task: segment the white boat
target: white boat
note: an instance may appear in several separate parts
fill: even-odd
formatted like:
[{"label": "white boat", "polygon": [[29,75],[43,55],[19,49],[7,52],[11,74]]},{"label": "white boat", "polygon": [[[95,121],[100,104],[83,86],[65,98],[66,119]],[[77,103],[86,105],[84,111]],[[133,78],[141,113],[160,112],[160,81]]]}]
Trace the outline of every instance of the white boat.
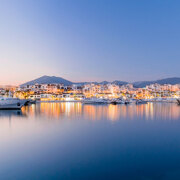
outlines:
[{"label": "white boat", "polygon": [[82,103],[85,104],[107,104],[108,102],[108,101],[104,99],[92,98],[87,98],[83,100]]},{"label": "white boat", "polygon": [[131,103],[134,102],[130,99],[126,99],[125,101],[124,99],[124,104],[126,105]]},{"label": "white boat", "polygon": [[124,104],[126,102],[120,98],[115,98],[117,99],[112,99],[110,102],[110,103],[115,105],[118,104]]},{"label": "white boat", "polygon": [[0,108],[1,110],[8,109],[21,109],[24,105],[26,101],[27,100],[21,100],[17,98],[7,97],[0,97]]},{"label": "white boat", "polygon": [[147,101],[141,100],[143,99],[138,99],[137,101],[136,99],[136,104],[147,104]]}]

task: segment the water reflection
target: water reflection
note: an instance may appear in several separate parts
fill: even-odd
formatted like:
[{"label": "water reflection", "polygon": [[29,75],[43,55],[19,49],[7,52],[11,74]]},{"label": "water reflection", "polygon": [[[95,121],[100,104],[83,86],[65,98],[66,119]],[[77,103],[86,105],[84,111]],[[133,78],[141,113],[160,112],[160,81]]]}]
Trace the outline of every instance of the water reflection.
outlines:
[{"label": "water reflection", "polygon": [[[0,179],[36,179],[74,179],[87,179],[87,177],[93,177],[90,179],[165,179],[164,177],[171,176],[173,172],[180,169],[180,133],[179,129],[180,123],[180,107],[175,104],[151,103],[140,105],[84,105],[80,103],[39,103],[39,104],[23,107],[21,111],[0,111],[0,155],[1,159],[0,168]],[[175,177],[179,177],[179,172]]]},{"label": "water reflection", "polygon": [[24,112],[23,114],[21,110],[0,110],[0,118],[5,117],[19,116],[25,116]]},{"label": "water reflection", "polygon": [[84,105],[80,103],[41,103],[34,105],[22,108],[22,115],[26,115],[29,117],[34,117],[41,116],[52,119],[52,118],[56,118],[57,119],[65,117],[66,118],[72,119],[80,117],[85,119],[96,120],[106,119],[114,121],[122,119],[132,119],[137,118],[149,120],[156,119],[156,118],[161,119],[176,120],[180,118],[180,107],[173,103],[151,103],[139,105],[88,105]]}]

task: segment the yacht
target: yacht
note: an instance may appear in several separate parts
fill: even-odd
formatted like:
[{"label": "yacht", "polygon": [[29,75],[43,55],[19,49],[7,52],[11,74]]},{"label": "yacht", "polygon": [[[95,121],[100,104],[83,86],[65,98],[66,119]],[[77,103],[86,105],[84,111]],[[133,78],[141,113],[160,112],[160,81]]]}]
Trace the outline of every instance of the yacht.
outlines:
[{"label": "yacht", "polygon": [[24,105],[26,102],[26,100],[21,100],[17,98],[7,97],[0,97],[0,108],[1,110],[8,109],[6,110],[11,109],[21,109]]},{"label": "yacht", "polygon": [[136,99],[136,104],[147,104],[147,101],[141,100],[143,99],[138,99],[137,101]]},{"label": "yacht", "polygon": [[133,102],[129,99],[125,99],[127,100],[124,100],[124,104],[127,105]]},{"label": "yacht", "polygon": [[107,100],[103,99],[93,98],[87,98],[82,101],[84,105],[85,104],[107,104]]},{"label": "yacht", "polygon": [[110,103],[114,105],[119,104],[124,104],[125,103],[124,100],[123,100],[120,98],[115,98],[117,99],[112,99]]}]

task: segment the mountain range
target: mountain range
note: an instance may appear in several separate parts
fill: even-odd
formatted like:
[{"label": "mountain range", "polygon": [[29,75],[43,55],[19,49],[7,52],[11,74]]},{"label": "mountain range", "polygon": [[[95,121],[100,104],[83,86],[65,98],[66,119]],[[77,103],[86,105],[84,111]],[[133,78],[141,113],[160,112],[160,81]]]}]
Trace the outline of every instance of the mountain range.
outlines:
[{"label": "mountain range", "polygon": [[133,85],[135,87],[142,88],[146,86],[147,85],[154,84],[155,83],[163,85],[164,84],[172,84],[170,85],[180,84],[180,78],[178,77],[174,77],[172,78],[167,78],[154,81],[144,81],[134,82]]},{"label": "mountain range", "polygon": [[[84,84],[91,83],[89,82],[84,82],[74,83],[70,81],[60,77],[52,76],[43,76],[39,78],[38,78],[20,85],[22,87],[28,85],[33,85],[37,83],[40,84],[52,84],[54,83],[67,85],[78,84],[82,85]],[[180,84],[180,77],[174,77],[172,78],[167,78],[154,81],[140,81],[132,83],[135,86],[133,87],[141,88],[146,87],[144,86],[152,84],[157,83],[162,85],[163,84],[172,84],[172,85],[176,84]],[[119,85],[124,85],[130,83],[125,81],[121,81],[115,80],[117,81],[110,82],[106,81],[100,82],[94,82],[92,83],[99,84],[104,84],[113,83]]]},{"label": "mountain range", "polygon": [[60,77],[52,76],[45,76],[47,75],[43,76],[39,78],[33,80],[25,83],[19,86],[23,86],[22,87],[27,85],[42,84],[54,84],[52,83],[56,84],[54,83],[59,84],[63,84],[69,86],[67,85],[71,85],[73,84],[72,82]]}]

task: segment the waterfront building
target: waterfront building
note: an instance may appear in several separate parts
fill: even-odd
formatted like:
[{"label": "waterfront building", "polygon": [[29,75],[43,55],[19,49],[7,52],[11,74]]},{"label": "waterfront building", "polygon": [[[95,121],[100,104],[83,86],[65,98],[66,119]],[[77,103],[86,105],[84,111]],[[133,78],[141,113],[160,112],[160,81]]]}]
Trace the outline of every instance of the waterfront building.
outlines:
[{"label": "waterfront building", "polygon": [[27,85],[23,87],[7,88],[1,88],[0,90],[0,94],[6,96],[10,90],[15,98],[16,97],[17,97],[21,99],[29,99],[27,98],[46,101],[55,100],[81,100],[86,97],[88,98],[91,97],[104,98],[108,99],[119,98],[129,99],[130,98],[143,99],[164,98],[162,99],[169,98],[179,98],[180,96],[180,84],[173,85],[167,84],[161,85],[156,83],[154,84],[149,85],[143,88],[135,88],[132,84],[120,85],[115,84],[111,83],[105,83],[101,84],[95,83],[87,83],[85,84],[74,84],[70,86],[66,86],[62,84],[43,84]]}]

